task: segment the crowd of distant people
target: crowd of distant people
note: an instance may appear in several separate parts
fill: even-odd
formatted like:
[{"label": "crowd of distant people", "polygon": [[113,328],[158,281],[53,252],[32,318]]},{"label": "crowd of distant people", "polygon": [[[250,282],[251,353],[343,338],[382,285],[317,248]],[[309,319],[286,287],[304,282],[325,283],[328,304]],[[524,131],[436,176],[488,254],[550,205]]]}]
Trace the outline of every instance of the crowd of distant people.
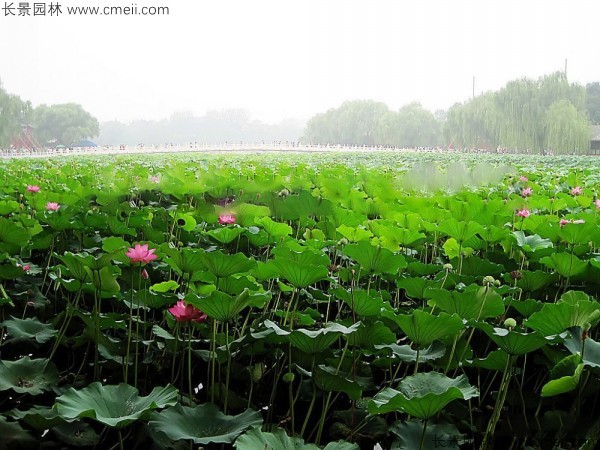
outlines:
[{"label": "crowd of distant people", "polygon": [[[257,142],[231,141],[215,144],[209,144],[197,142],[190,142],[184,145],[172,143],[168,143],[147,145],[142,143],[132,146],[121,144],[117,146],[78,147],[46,148],[16,148],[0,149],[0,155],[5,157],[16,156],[31,156],[79,153],[106,153],[134,151],[132,152],[151,151],[157,152],[166,151],[201,151],[238,150],[276,151],[280,150],[295,151],[350,151],[365,150],[431,152],[472,153],[503,154],[533,154],[529,149],[522,150],[499,147],[495,149],[479,148],[456,148],[452,145],[445,147],[438,146],[398,147],[379,145],[375,146],[342,144],[301,143],[294,141],[282,140],[267,142],[263,141]],[[553,156],[554,152],[550,149],[544,149],[540,153],[546,156]]]}]

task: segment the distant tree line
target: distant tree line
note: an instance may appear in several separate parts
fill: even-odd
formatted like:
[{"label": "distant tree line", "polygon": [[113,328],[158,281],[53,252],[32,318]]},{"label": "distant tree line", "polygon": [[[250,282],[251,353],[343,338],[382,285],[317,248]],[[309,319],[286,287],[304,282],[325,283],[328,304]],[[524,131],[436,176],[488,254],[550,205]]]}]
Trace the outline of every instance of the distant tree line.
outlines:
[{"label": "distant tree line", "polygon": [[304,122],[293,120],[287,120],[275,125],[266,124],[256,120],[251,120],[249,112],[242,109],[209,110],[204,116],[197,116],[191,113],[182,112],[174,114],[168,119],[154,121],[140,120],[126,124],[116,121],[102,123],[97,141],[100,144],[113,144],[136,145],[140,144],[153,145],[172,143],[178,144],[195,142],[202,143],[247,142],[297,141],[304,127]]},{"label": "distant tree line", "polygon": [[590,83],[585,87],[569,82],[563,73],[558,72],[534,80],[525,78],[509,82],[506,86],[498,91],[486,93],[462,103],[455,104],[447,111],[438,111],[434,114],[415,102],[392,112],[384,103],[367,100],[350,101],[310,119],[302,137],[303,142],[378,146],[417,147],[433,147],[444,146],[460,148],[496,149],[500,147],[521,151],[540,152],[548,149],[555,153],[584,153],[589,150],[590,138],[590,124],[600,122],[600,83]]},{"label": "distant tree line", "polygon": [[85,138],[89,138],[99,135],[99,121],[85,111],[82,106],[74,103],[51,105],[42,104],[34,108],[29,101],[23,101],[17,95],[9,94],[0,84],[0,148],[6,148],[15,142],[23,142],[22,135],[24,129],[28,129],[27,145],[32,143],[28,140],[30,136],[34,142],[44,146],[52,146],[61,145],[70,146]]}]

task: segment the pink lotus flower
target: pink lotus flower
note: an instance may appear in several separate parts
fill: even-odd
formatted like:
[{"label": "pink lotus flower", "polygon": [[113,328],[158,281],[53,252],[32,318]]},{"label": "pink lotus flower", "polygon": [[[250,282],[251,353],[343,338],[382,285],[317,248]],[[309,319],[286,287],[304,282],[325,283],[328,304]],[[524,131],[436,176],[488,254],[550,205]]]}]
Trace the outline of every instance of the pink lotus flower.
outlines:
[{"label": "pink lotus flower", "polygon": [[596,209],[599,209],[600,211],[600,199],[598,199],[595,201]]},{"label": "pink lotus flower", "polygon": [[520,176],[519,181],[522,182],[527,182],[528,180],[528,178],[524,176]]},{"label": "pink lotus flower", "polygon": [[519,217],[525,218],[529,217],[531,213],[528,209],[524,208],[522,209],[517,211],[516,215]]},{"label": "pink lotus flower", "polygon": [[562,227],[569,223],[572,224],[581,224],[585,223],[585,220],[581,219],[575,220],[571,219],[571,220],[562,219],[559,221],[559,225]]},{"label": "pink lotus flower", "polygon": [[60,209],[60,205],[56,202],[47,202],[46,206],[46,210],[51,211],[57,211]]},{"label": "pink lotus flower", "polygon": [[31,193],[36,193],[40,191],[40,187],[37,185],[28,185],[27,187],[27,191]]},{"label": "pink lotus flower", "polygon": [[174,307],[169,308],[169,312],[173,315],[178,322],[187,322],[191,321],[199,323],[204,321],[207,319],[207,315],[203,313],[192,305],[186,305],[183,300],[179,300]]},{"label": "pink lotus flower", "polygon": [[577,187],[573,187],[570,192],[572,196],[577,196],[582,194],[582,188],[579,186],[575,186]]},{"label": "pink lotus flower", "polygon": [[218,220],[219,224],[224,225],[231,224],[235,224],[236,220],[235,216],[231,214],[220,214]]},{"label": "pink lotus flower", "polygon": [[521,194],[523,197],[527,197],[531,196],[533,192],[531,187],[527,187],[523,189],[522,188]]},{"label": "pink lotus flower", "polygon": [[31,269],[30,265],[26,264],[21,267],[24,272],[27,272]]},{"label": "pink lotus flower", "polygon": [[140,263],[145,264],[157,259],[158,256],[153,253],[157,250],[155,249],[148,249],[148,244],[136,244],[133,248],[129,248],[125,255],[130,258],[130,263]]},{"label": "pink lotus flower", "polygon": [[146,269],[144,268],[141,272],[141,276],[142,278],[147,280],[148,278],[149,280],[149,275]]},{"label": "pink lotus flower", "polygon": [[160,182],[160,178],[161,177],[154,175],[150,177],[150,181],[153,183],[158,184]]}]

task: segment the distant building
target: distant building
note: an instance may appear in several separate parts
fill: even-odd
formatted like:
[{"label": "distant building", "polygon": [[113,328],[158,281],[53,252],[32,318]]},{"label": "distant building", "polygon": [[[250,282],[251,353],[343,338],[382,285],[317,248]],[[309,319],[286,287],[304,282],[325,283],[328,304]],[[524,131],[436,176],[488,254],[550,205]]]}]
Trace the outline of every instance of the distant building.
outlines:
[{"label": "distant building", "polygon": [[42,147],[41,146],[34,137],[33,132],[34,127],[29,124],[25,124],[21,126],[21,130],[20,134],[14,137],[11,141],[11,147],[15,149],[24,149],[31,150]]}]

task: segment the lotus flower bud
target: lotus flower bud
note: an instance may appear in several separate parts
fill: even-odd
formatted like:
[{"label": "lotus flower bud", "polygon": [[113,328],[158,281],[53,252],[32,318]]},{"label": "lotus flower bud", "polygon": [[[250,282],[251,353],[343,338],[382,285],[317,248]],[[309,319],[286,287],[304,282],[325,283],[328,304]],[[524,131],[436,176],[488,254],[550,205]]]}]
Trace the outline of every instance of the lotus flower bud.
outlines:
[{"label": "lotus flower bud", "polygon": [[284,374],[282,378],[285,383],[291,383],[293,382],[295,378],[295,374],[291,372],[286,372],[288,373]]},{"label": "lotus flower bud", "polygon": [[483,279],[483,284],[490,285],[495,283],[495,279],[491,276],[485,276]]},{"label": "lotus flower bud", "polygon": [[504,326],[509,329],[515,328],[517,325],[517,323],[515,319],[511,318],[507,318],[504,322]]}]

